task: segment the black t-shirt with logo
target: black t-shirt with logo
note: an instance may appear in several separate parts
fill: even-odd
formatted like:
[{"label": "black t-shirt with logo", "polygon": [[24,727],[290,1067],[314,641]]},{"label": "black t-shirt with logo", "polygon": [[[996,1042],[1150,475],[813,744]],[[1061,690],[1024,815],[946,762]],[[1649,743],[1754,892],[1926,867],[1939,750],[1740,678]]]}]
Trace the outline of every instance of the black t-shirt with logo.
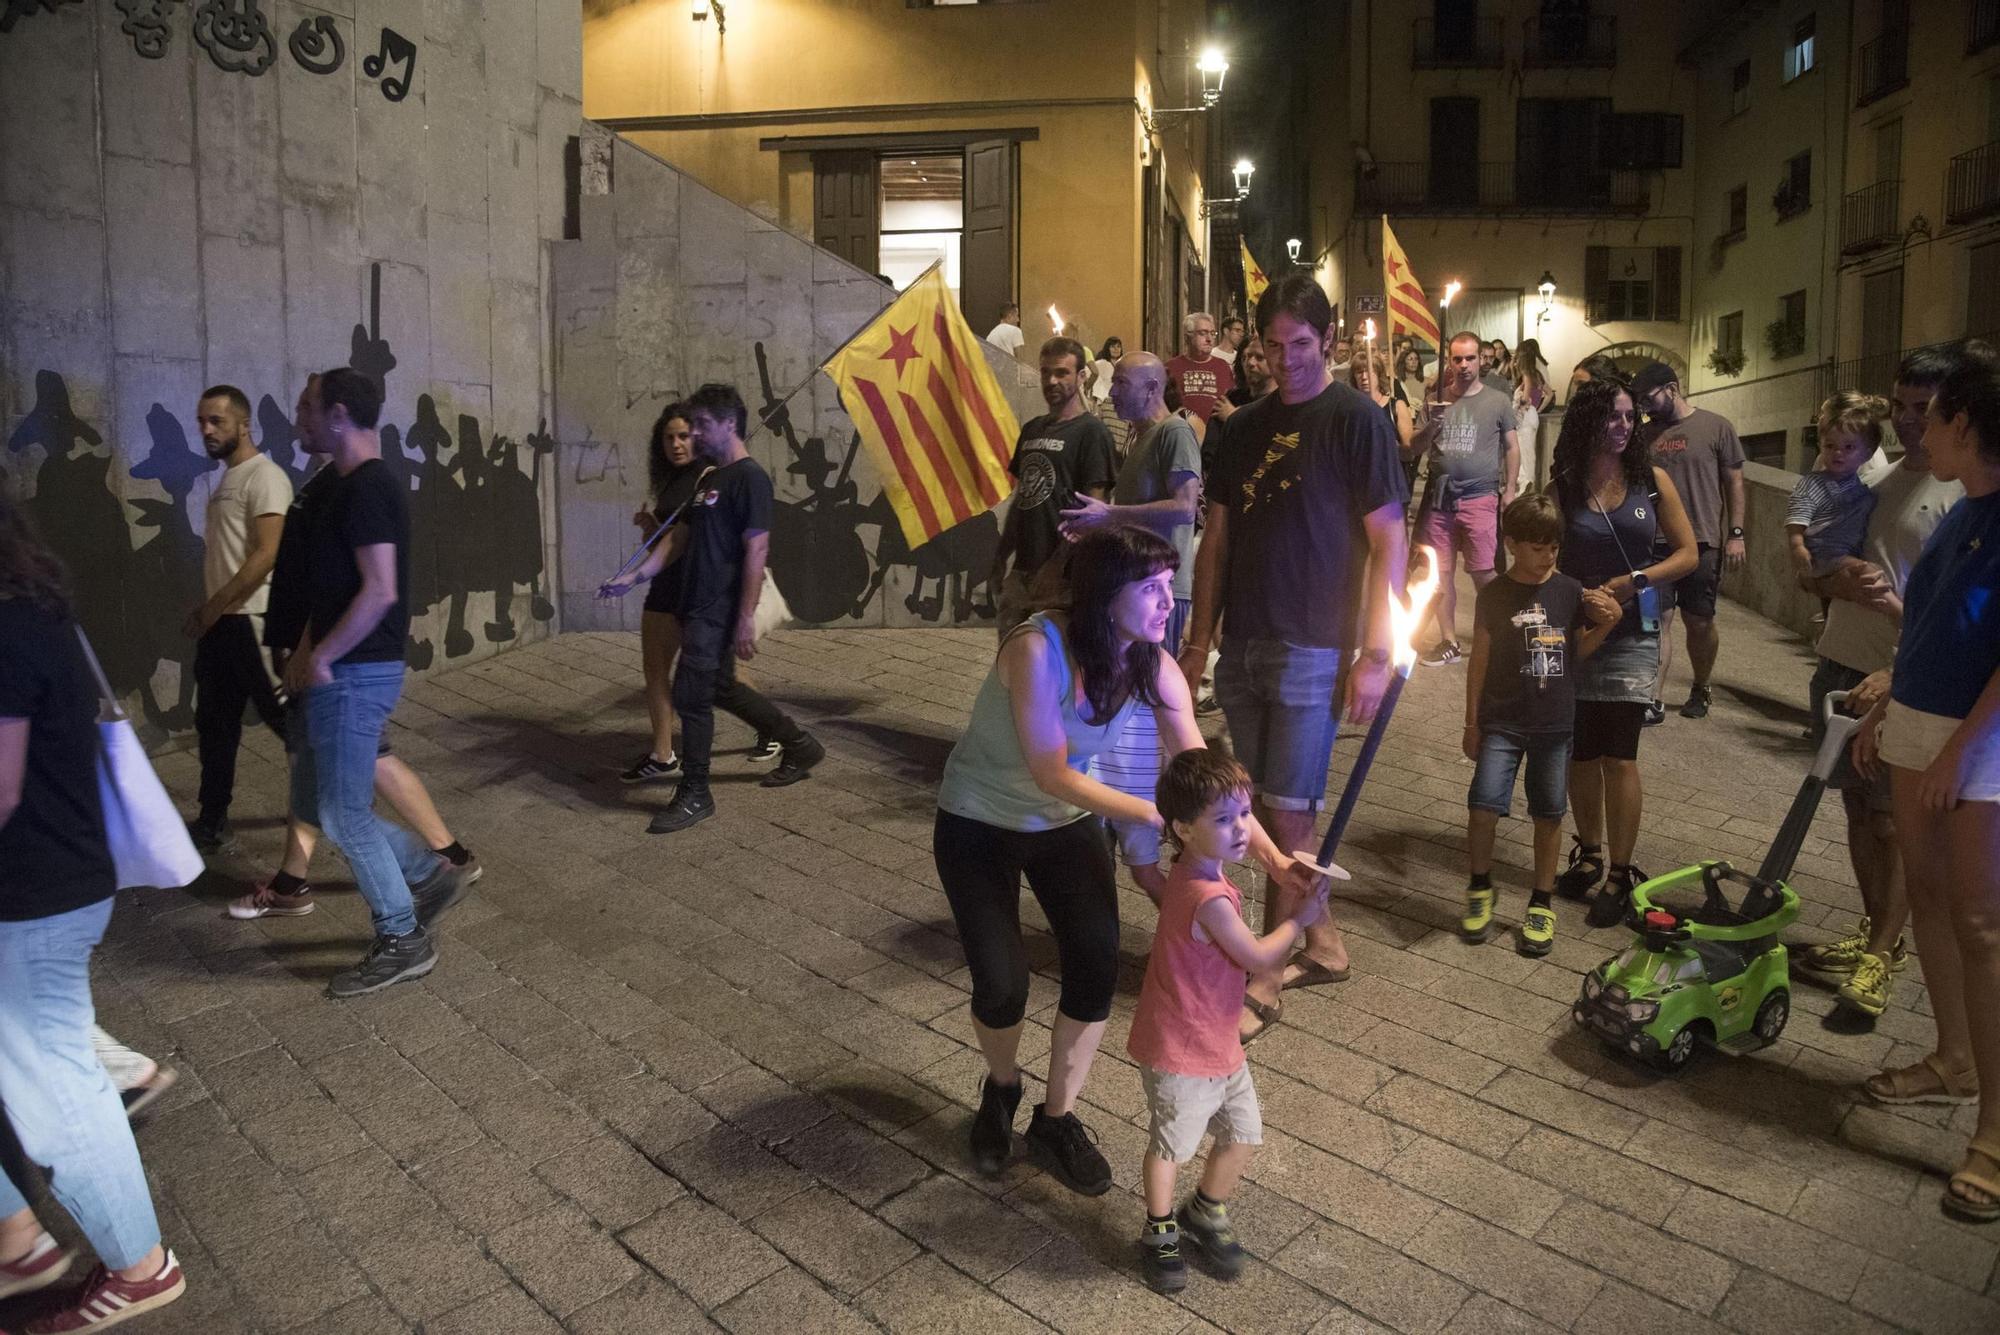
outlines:
[{"label": "black t-shirt with logo", "polygon": [[1085,413],[1063,422],[1051,414],[1031,420],[1023,428],[1009,469],[1018,481],[1013,501],[1017,540],[1013,568],[1031,576],[1063,543],[1059,527],[1061,510],[1072,507],[1080,493],[1111,489],[1118,473],[1112,439],[1104,423],[1093,414]]},{"label": "black t-shirt with logo", "polygon": [[682,619],[696,618],[732,624],[738,612],[742,583],[743,543],[746,535],[770,531],[774,507],[774,485],[755,460],[747,457],[713,468],[695,492],[680,523],[688,529],[685,545],[676,563],[681,567],[677,610]]},{"label": "black t-shirt with logo", "polygon": [[1582,583],[1567,574],[1553,573],[1539,585],[1528,585],[1504,575],[1490,581],[1476,599],[1476,625],[1488,635],[1489,653],[1481,686],[1479,713],[1480,727],[1522,734],[1570,733],[1574,725],[1576,636],[1586,625],[1582,609]]},{"label": "black t-shirt with logo", "polygon": [[1224,633],[1318,648],[1356,647],[1369,551],[1364,517],[1383,506],[1408,503],[1408,488],[1394,432],[1374,402],[1345,384],[1335,383],[1310,400],[1288,405],[1273,393],[1235,412],[1210,477],[1209,504],[1228,508],[1224,611]]},{"label": "black t-shirt with logo", "polygon": [[116,893],[116,875],[108,847],[97,776],[97,691],[70,619],[23,599],[0,598],[0,719],[26,719],[29,724],[26,763],[19,806],[0,829],[0,921],[27,921],[55,916],[94,904]]},{"label": "black t-shirt with logo", "polygon": [[371,458],[343,476],[329,466],[321,471],[333,475],[314,490],[320,492],[304,512],[307,601],[314,644],[323,642],[361,590],[362,581],[355,554],[361,548],[385,544],[395,545],[396,602],[340,662],[402,661],[409,622],[410,519],[403,489],[384,461]]}]

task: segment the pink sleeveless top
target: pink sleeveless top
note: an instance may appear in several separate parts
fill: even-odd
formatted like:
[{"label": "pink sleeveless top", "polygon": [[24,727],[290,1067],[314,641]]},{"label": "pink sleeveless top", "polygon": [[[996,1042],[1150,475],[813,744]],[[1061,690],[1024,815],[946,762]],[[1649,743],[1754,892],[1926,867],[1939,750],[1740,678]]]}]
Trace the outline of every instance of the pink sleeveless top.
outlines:
[{"label": "pink sleeveless top", "polygon": [[1127,1046],[1134,1060],[1160,1071],[1188,1076],[1215,1077],[1230,1075],[1246,1062],[1237,1030],[1248,976],[1215,944],[1197,939],[1192,933],[1200,906],[1216,898],[1226,899],[1234,912],[1241,913],[1240,892],[1225,878],[1201,881],[1183,873],[1184,862],[1176,864],[1167,881],[1153,944]]}]

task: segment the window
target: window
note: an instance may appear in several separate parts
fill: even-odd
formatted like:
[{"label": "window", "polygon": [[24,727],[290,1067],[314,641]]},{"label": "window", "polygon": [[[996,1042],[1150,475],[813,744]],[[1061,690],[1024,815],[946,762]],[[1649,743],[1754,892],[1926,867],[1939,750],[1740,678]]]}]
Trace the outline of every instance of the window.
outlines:
[{"label": "window", "polygon": [[1585,248],[1585,289],[1586,319],[1591,325],[1622,320],[1679,321],[1681,312],[1681,251],[1679,247],[1592,247]]},{"label": "window", "polygon": [[1793,29],[1791,39],[1784,52],[1784,81],[1788,83],[1813,69],[1815,64],[1815,15],[1807,14]]},{"label": "window", "polygon": [[1726,204],[1726,223],[1724,234],[1726,239],[1740,239],[1747,234],[1747,186],[1741,184],[1728,192]]},{"label": "window", "polygon": [[1730,358],[1740,358],[1744,355],[1743,344],[1743,312],[1739,310],[1719,317],[1717,322],[1715,348],[1716,352]]},{"label": "window", "polygon": [[1810,207],[1811,167],[1811,151],[1807,150],[1786,161],[1780,183],[1773,197],[1773,205],[1780,219],[1787,219],[1805,211]]},{"label": "window", "polygon": [[1682,165],[1682,116],[1670,113],[1608,113],[1602,118],[1599,166],[1614,170],[1654,170],[1678,168]]},{"label": "window", "polygon": [[1798,355],[1804,351],[1806,336],[1806,291],[1799,290],[1780,297],[1779,317],[1767,332],[1770,351],[1775,359],[1781,359]]},{"label": "window", "polygon": [[1969,252],[1968,286],[1965,330],[1972,335],[1987,335],[2000,330],[2000,241],[1972,248]]},{"label": "window", "polygon": [[1747,59],[1738,63],[1732,70],[1729,106],[1729,115],[1734,116],[1747,110],[1750,105],[1750,87],[1751,65]]},{"label": "window", "polygon": [[962,285],[964,198],[963,155],[955,154],[884,157],[879,164],[879,271],[902,289],[935,263],[941,263],[947,286],[957,295]]}]

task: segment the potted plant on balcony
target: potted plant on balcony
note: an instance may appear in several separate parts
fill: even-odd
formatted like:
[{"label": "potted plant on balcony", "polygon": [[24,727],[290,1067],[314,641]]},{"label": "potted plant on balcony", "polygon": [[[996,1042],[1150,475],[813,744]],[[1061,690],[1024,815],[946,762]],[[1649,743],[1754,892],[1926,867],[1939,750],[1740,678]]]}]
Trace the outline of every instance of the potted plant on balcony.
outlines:
[{"label": "potted plant on balcony", "polygon": [[1805,346],[1805,332],[1803,328],[1781,318],[1766,325],[1765,334],[1766,346],[1774,360],[1781,360],[1801,354]]},{"label": "potted plant on balcony", "polygon": [[1718,347],[1711,350],[1706,363],[1709,370],[1718,376],[1732,378],[1740,374],[1746,363],[1746,354],[1740,349],[1726,349]]}]

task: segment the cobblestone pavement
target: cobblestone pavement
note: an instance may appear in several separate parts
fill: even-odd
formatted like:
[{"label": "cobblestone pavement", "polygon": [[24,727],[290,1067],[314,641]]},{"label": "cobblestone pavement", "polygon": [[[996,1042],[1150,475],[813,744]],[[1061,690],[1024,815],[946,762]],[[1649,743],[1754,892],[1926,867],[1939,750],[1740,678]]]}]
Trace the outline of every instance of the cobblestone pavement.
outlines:
[{"label": "cobblestone pavement", "polygon": [[[338,859],[323,853],[321,910],[307,918],[242,925],[220,911],[279,851],[280,758],[268,735],[252,740],[238,805],[243,847],[188,891],[146,892],[123,901],[98,969],[102,1022],[182,1076],[138,1136],[191,1294],[141,1330],[366,1332],[939,1331],[1744,1331],[2000,1331],[1999,1233],[1948,1222],[1936,1204],[1971,1111],[1901,1114],[1856,1104],[1860,1076],[1924,1052],[1931,1030],[1918,970],[1899,976],[1894,1007],[1870,1030],[1830,1020],[1831,993],[1798,981],[1793,1024],[1773,1049],[1662,1078],[1609,1058],[1568,1019],[1579,976],[1621,942],[1565,905],[1556,951],[1544,962],[1455,939],[1467,765],[1456,753],[1463,669],[1418,670],[1344,850],[1357,878],[1338,904],[1355,960],[1352,982],[1290,997],[1288,1023],[1251,1049],[1270,1131],[1236,1210],[1254,1261],[1234,1285],[1199,1275],[1177,1303],[1150,1294],[1135,1276],[1144,1103],[1123,1046],[1149,939],[1151,907],[1127,887],[1122,991],[1084,1109],[1118,1175],[1110,1195],[1085,1201],[1020,1161],[996,1182],[974,1177],[960,1148],[981,1068],[968,1025],[967,978],[929,856],[933,784],[991,653],[987,632],[830,631],[776,635],[752,671],[826,738],[831,757],[808,784],[767,792],[740,750],[719,760],[720,817],[680,837],[647,837],[644,818],[669,792],[618,785],[642,729],[635,637],[570,635],[411,685],[392,736],[489,873],[448,922],[441,967],[424,982],[344,1005],[322,996],[327,975],[359,954],[367,919]],[[1656,871],[1708,854],[1755,862],[1805,768],[1799,709],[1811,660],[1771,627],[1728,608],[1716,714],[1647,733],[1642,865]],[[1804,938],[1825,938],[1854,917],[1856,900],[1831,802],[1799,862]],[[1026,1053],[1039,1079],[1056,995],[1050,940],[1041,934]],[[1528,855],[1524,823],[1502,824],[1502,917],[1518,921]],[[194,758],[163,759],[168,785],[191,796]],[[0,1327],[30,1311],[0,1303]]]}]

